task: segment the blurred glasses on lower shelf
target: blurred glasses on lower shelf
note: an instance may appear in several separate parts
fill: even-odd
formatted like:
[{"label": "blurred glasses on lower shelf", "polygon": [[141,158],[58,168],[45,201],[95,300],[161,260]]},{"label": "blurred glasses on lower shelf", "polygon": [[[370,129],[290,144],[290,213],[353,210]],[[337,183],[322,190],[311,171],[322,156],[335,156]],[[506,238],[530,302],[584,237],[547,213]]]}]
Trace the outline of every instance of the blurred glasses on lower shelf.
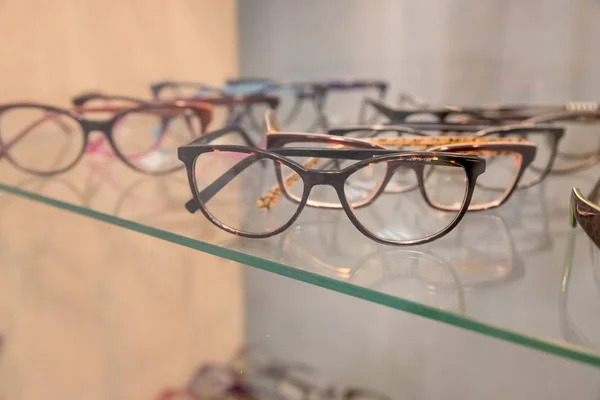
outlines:
[{"label": "blurred glasses on lower shelf", "polygon": [[[200,211],[216,226],[236,235],[254,238],[264,238],[280,233],[292,225],[306,205],[319,208],[343,210],[358,230],[368,237],[383,244],[406,245],[427,243],[444,235],[455,227],[468,209],[478,177],[485,171],[485,160],[478,156],[431,152],[406,152],[382,149],[292,148],[261,150],[244,146],[210,145],[212,133],[178,149],[179,157],[186,167],[193,198],[185,205],[189,212]],[[418,189],[391,196],[381,196],[396,174],[414,177]],[[275,187],[283,193],[274,208],[271,198],[262,198],[257,208],[257,199]],[[389,212],[384,222],[371,218],[368,211],[372,206]],[[308,158],[317,159],[316,165],[306,166],[301,163]],[[452,177],[445,181],[431,179],[436,175],[442,178]],[[318,163],[331,164],[334,168],[326,169]]]},{"label": "blurred glasses on lower shelf", "polygon": [[230,363],[224,364],[208,363],[200,365],[185,387],[178,389],[167,389],[160,393],[156,400],[213,400],[236,399],[290,400],[390,400],[387,396],[368,389],[353,387],[340,390],[317,370],[308,365],[278,360],[260,353],[256,349],[244,347],[234,358]]},{"label": "blurred glasses on lower shelf", "polygon": [[[102,141],[90,140],[91,132],[100,132],[109,144],[113,154],[128,166],[136,171],[154,175],[169,173],[182,168],[175,155],[175,149],[182,144],[203,134],[211,119],[211,106],[197,104],[193,106],[165,105],[149,105],[90,108],[75,110],[70,110],[36,103],[14,103],[0,107],[0,158],[5,158],[18,168],[29,173],[45,176],[63,173],[74,167],[86,152],[90,153],[103,152],[100,148]],[[94,112],[111,113],[110,119],[94,120],[85,118],[80,112]]]}]

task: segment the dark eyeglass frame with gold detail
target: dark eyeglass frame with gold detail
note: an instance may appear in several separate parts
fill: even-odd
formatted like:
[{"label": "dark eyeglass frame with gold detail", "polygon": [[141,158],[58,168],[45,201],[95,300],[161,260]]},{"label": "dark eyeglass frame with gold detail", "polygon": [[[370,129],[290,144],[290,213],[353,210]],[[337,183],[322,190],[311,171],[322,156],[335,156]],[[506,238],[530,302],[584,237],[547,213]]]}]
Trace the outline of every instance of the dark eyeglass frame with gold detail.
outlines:
[{"label": "dark eyeglass frame with gold detail", "polygon": [[600,180],[599,180],[587,198],[581,193],[580,189],[576,188],[572,189],[570,201],[570,219],[572,227],[575,229],[578,223],[590,238],[594,242],[596,246],[600,248],[600,205],[597,204],[600,199]]},{"label": "dark eyeglass frame with gold detail", "polygon": [[[460,221],[468,209],[475,188],[477,177],[485,171],[485,160],[477,156],[437,152],[404,152],[395,150],[379,149],[294,148],[275,148],[268,150],[262,150],[246,146],[226,145],[209,145],[215,138],[230,133],[235,126],[203,136],[178,149],[178,157],[186,166],[190,187],[193,197],[185,206],[190,213],[200,210],[208,220],[220,228],[235,235],[252,238],[264,238],[276,235],[289,228],[299,216],[307,202],[312,188],[318,185],[327,185],[333,187],[337,194],[342,208],[355,226],[362,234],[379,243],[391,245],[411,245],[428,243],[450,232]],[[466,179],[466,192],[463,201],[452,220],[443,228],[437,232],[422,238],[405,240],[395,240],[379,237],[364,227],[354,213],[353,208],[368,206],[381,195],[397,168],[409,168],[415,172],[420,190],[426,202],[433,206],[425,191],[425,175],[424,171],[426,166],[435,166],[460,168],[464,171]],[[210,213],[205,204],[238,175],[251,165],[263,160],[272,161],[277,165],[285,166],[299,176],[304,186],[302,197],[295,211],[287,221],[281,223],[279,227],[263,233],[250,232],[234,228],[221,222]],[[378,162],[385,163],[386,169],[385,177],[374,194],[358,206],[351,206],[345,194],[345,183],[350,176],[357,171]],[[234,152],[248,155],[201,191],[196,187],[195,164],[198,157],[204,154],[215,152]],[[315,157],[320,159],[343,160],[352,160],[357,162],[341,170],[329,171],[307,168],[289,157]],[[275,167],[276,182],[281,187],[286,184],[280,168]]]}]

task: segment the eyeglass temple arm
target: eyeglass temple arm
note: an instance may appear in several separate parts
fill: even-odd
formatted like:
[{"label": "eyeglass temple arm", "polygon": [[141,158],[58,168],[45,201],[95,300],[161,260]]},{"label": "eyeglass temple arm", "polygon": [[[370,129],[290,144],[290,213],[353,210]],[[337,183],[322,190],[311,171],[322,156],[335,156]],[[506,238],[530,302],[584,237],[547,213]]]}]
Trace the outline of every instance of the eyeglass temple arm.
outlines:
[{"label": "eyeglass temple arm", "polygon": [[71,103],[75,106],[83,106],[90,101],[96,100],[117,101],[125,101],[143,105],[147,104],[151,104],[151,102],[137,97],[126,96],[122,95],[112,95],[106,94],[102,92],[89,92],[76,96],[71,99]]},{"label": "eyeglass temple arm", "polygon": [[[278,203],[282,196],[282,190],[281,186],[278,182],[277,184],[273,185],[271,189],[260,197],[257,201],[257,206],[261,209],[267,211],[274,207]],[[283,186],[288,187],[288,188],[294,185],[300,178],[299,174],[295,173],[290,173],[283,181]],[[309,169],[314,167],[322,159],[315,157],[313,157],[308,160],[302,164],[304,168]],[[323,166],[324,169],[327,166]],[[328,165],[331,163],[327,163]]]},{"label": "eyeglass temple arm", "polygon": [[[217,193],[243,171],[254,163],[258,158],[256,154],[252,154],[244,159],[228,170],[200,192],[198,194],[198,200],[202,203],[207,203]],[[198,203],[194,197],[185,204],[186,209],[191,213],[195,213],[198,209]]]},{"label": "eyeglass temple arm", "polygon": [[424,99],[418,96],[405,92],[401,92],[399,95],[399,102],[400,104],[405,103],[416,108],[423,109],[430,107],[430,103]]},{"label": "eyeglass temple arm", "polygon": [[172,81],[166,80],[155,82],[150,84],[150,88],[152,95],[154,98],[158,97],[163,90],[167,88],[171,88],[186,87],[193,88],[199,91],[209,91],[222,92],[222,89],[218,87],[195,82],[181,81]]},{"label": "eyeglass temple arm", "polygon": [[208,133],[195,139],[186,145],[187,146],[206,145],[219,138],[228,134],[236,133],[241,137],[245,145],[249,147],[256,147],[255,143],[252,140],[247,132],[240,125],[234,124],[225,127],[221,129]]},{"label": "eyeglass temple arm", "polygon": [[[251,155],[234,166],[201,192],[199,194],[199,198],[201,202],[207,202],[232,179],[253,163],[254,159],[247,165],[243,163],[252,157]],[[198,138],[189,143],[187,146],[202,145],[206,145],[219,138],[228,134],[237,133],[243,139],[247,146],[251,147],[255,147],[255,146],[249,136],[243,128],[237,125],[232,125],[222,129],[209,133]],[[191,213],[195,213],[198,209],[198,205],[194,198],[185,203],[186,209]]]}]

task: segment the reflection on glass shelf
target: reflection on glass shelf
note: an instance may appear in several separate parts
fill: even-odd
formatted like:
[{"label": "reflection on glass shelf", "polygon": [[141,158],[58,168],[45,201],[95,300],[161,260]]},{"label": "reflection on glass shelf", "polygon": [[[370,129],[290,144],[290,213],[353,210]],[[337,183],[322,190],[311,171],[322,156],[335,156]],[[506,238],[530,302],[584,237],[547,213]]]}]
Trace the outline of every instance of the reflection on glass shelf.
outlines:
[{"label": "reflection on glass shelf", "polygon": [[[373,242],[356,230],[342,211],[306,208],[298,221],[282,234],[266,239],[249,239],[236,237],[215,227],[202,216],[189,214],[182,205],[190,198],[190,190],[183,170],[164,177],[141,176],[110,158],[90,156],[69,173],[51,178],[38,178],[23,174],[7,163],[0,165],[1,189],[48,203],[239,262],[406,311],[578,360],[600,365],[600,342],[591,340],[574,340],[564,329],[565,314],[559,304],[563,266],[570,227],[568,223],[568,200],[571,187],[577,186],[585,193],[594,185],[600,167],[575,175],[552,177],[542,184],[527,190],[518,191],[506,204],[496,210],[469,213],[451,233],[429,244],[411,247],[390,247]],[[590,256],[590,242],[583,232],[577,232],[577,248],[569,285],[578,289],[569,291],[568,311],[573,322],[587,331],[586,337],[596,338],[600,333],[598,289],[592,276],[600,279],[598,255]],[[0,195],[0,210],[8,202],[17,201],[13,195]],[[52,199],[67,203],[53,203]]]},{"label": "reflection on glass shelf", "polygon": [[600,314],[600,251],[592,241],[588,239],[583,231],[579,232],[574,229],[568,236],[558,309],[559,313],[561,333],[564,339],[572,344],[596,349],[600,348],[600,339],[598,335],[600,328],[600,319],[592,317]]}]

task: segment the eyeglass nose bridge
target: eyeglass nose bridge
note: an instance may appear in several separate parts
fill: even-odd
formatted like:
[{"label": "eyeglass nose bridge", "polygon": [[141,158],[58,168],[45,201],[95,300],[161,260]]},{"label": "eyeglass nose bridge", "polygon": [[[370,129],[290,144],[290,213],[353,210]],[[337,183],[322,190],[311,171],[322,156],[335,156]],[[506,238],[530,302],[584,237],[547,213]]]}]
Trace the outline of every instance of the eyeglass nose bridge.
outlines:
[{"label": "eyeglass nose bridge", "polygon": [[305,176],[306,183],[311,187],[322,185],[331,186],[335,188],[340,185],[340,182],[343,182],[344,178],[342,171],[329,171],[309,170]]},{"label": "eyeglass nose bridge", "polygon": [[99,131],[104,132],[108,132],[111,130],[112,126],[112,121],[110,120],[86,120],[83,124],[84,129],[88,133]]}]

